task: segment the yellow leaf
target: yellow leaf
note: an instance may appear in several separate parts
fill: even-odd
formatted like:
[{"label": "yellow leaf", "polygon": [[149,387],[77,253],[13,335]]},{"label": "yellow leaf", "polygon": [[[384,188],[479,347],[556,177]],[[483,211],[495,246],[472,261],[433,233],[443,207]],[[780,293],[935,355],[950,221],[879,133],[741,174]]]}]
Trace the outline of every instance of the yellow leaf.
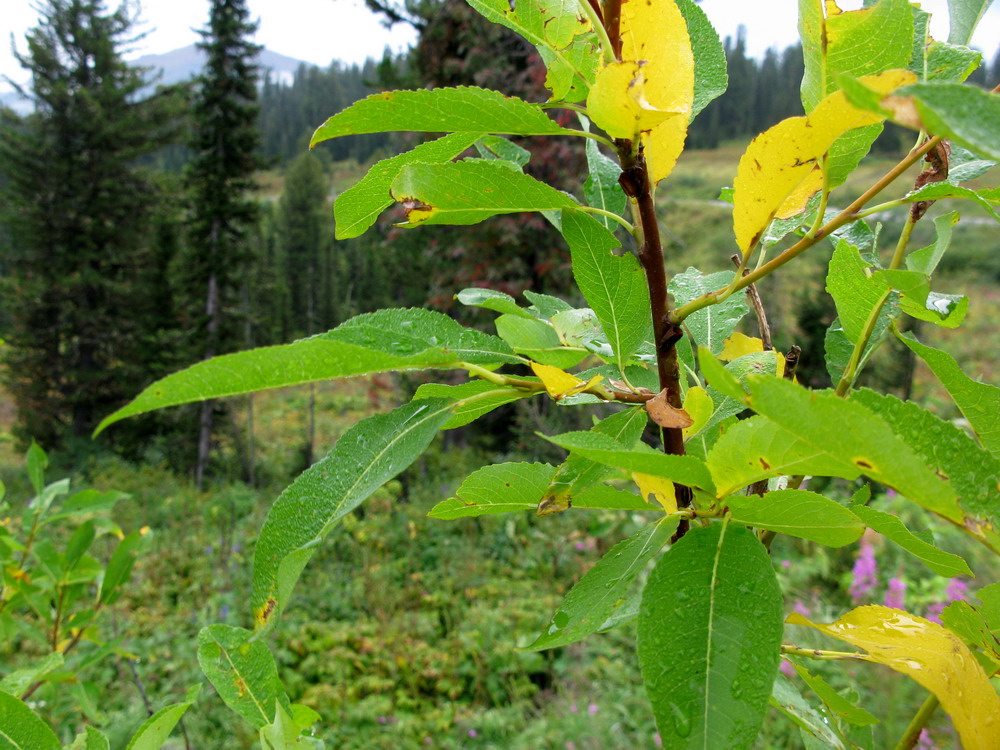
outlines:
[{"label": "yellow leaf", "polygon": [[602,376],[596,375],[586,382],[556,367],[533,362],[530,367],[540,379],[551,397],[557,400],[580,393],[604,380]]},{"label": "yellow leaf", "polygon": [[650,179],[654,184],[670,174],[683,147],[694,94],[694,58],[684,17],[673,0],[638,0],[621,4],[622,61],[602,67],[588,97],[588,111],[594,122],[616,138],[640,138],[649,168]]},{"label": "yellow leaf", "polygon": [[642,497],[648,501],[650,494],[657,500],[667,513],[677,512],[677,507],[674,484],[669,480],[636,472],[631,475],[638,486]]},{"label": "yellow leaf", "polygon": [[642,134],[642,141],[648,168],[649,178],[654,185],[669,176],[676,164],[679,157],[683,150],[688,126],[688,116],[685,114],[665,121],[648,133]]},{"label": "yellow leaf", "polygon": [[644,67],[633,61],[611,63],[600,70],[588,96],[587,105],[591,118],[613,138],[633,139],[641,132],[650,130],[668,118],[677,118],[679,113],[656,108],[646,99],[646,81]]},{"label": "yellow leaf", "polygon": [[725,361],[731,361],[743,355],[764,351],[763,341],[759,338],[747,336],[739,332],[735,332],[729,338],[725,340],[723,350],[718,359]]},{"label": "yellow leaf", "polygon": [[[836,139],[846,131],[881,121],[880,115],[860,110],[849,103],[843,92],[838,91],[824,98],[809,115],[785,119],[755,138],[741,158],[734,184],[734,227],[737,243],[745,256],[749,254],[770,222],[777,214],[792,215],[796,206],[800,210],[822,184],[822,177],[817,168],[821,159]],[[892,70],[881,74],[859,79],[869,88],[885,94],[916,80],[913,73],[903,70]]]},{"label": "yellow leaf", "polygon": [[693,420],[693,424],[683,430],[683,436],[685,440],[690,436],[696,434],[707,424],[714,410],[714,403],[705,389],[698,386],[694,386],[688,389],[683,405],[685,410]]},{"label": "yellow leaf", "polygon": [[962,640],[945,627],[902,611],[876,605],[856,608],[830,625],[815,624],[795,612],[787,618],[787,623],[808,626],[867,651],[866,660],[886,665],[910,677],[934,694],[951,718],[960,736],[965,750],[987,750],[1000,748],[1000,699],[982,668]]}]

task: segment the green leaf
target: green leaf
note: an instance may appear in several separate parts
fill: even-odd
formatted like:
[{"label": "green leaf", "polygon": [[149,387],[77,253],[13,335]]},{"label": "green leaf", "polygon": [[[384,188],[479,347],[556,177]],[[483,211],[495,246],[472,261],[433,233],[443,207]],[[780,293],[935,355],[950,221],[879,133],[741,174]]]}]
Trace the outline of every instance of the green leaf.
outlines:
[{"label": "green leaf", "polygon": [[904,196],[902,200],[909,202],[928,201],[946,199],[965,199],[975,202],[995,220],[1000,222],[1000,215],[994,206],[1000,203],[1000,189],[995,188],[979,190],[975,190],[946,182],[929,184]]},{"label": "green leaf", "polygon": [[184,702],[165,707],[151,716],[144,722],[128,744],[125,750],[159,750],[189,707],[194,703],[197,693]]},{"label": "green leaf", "polygon": [[959,82],[963,82],[981,65],[983,58],[981,53],[968,47],[934,40],[927,48],[926,67],[927,71],[926,80],[937,80]]},{"label": "green leaf", "polygon": [[[607,477],[612,470],[603,464],[593,461],[578,454],[572,454],[558,468],[544,496],[544,504],[539,506],[543,512],[546,508],[561,509],[569,508],[569,502],[577,502],[579,494]],[[625,408],[625,409],[601,421],[592,428],[592,432],[608,437],[625,446],[631,447],[638,443],[648,420],[644,407]]]},{"label": "green leaf", "polygon": [[558,135],[567,131],[546,115],[539,106],[494,91],[473,87],[458,87],[375,93],[353,104],[330,118],[314,132],[310,144],[311,148],[324,141],[341,136],[395,131],[535,135]]},{"label": "green leaf", "polygon": [[[854,345],[848,338],[839,319],[835,318],[827,329],[824,338],[824,356],[827,372],[833,384],[840,382],[853,353]],[[858,369],[860,370],[870,357],[874,349],[874,342],[870,340],[860,361]]]},{"label": "green leaf", "polygon": [[466,160],[458,162],[433,164],[417,163],[406,165],[392,182],[391,193],[394,200],[403,204],[409,224],[437,224],[466,225],[475,224],[496,215],[526,212],[552,211],[579,206],[570,196],[526,174],[509,168],[499,161]]},{"label": "green leaf", "polygon": [[685,19],[694,57],[695,73],[694,97],[690,117],[692,121],[710,102],[723,94],[728,86],[728,80],[726,56],[717,32],[700,6],[693,0],[677,0],[677,4]]},{"label": "green leaf", "polygon": [[769,702],[800,728],[804,735],[813,738],[820,743],[820,747],[838,750],[845,750],[845,746],[823,716],[808,703],[794,686],[787,681],[783,675],[779,674],[775,680]]},{"label": "green leaf", "polygon": [[782,599],[769,556],[755,536],[744,527],[715,523],[707,527],[694,527],[659,560],[645,588],[638,623],[638,652],[640,667],[664,746],[679,750],[687,748],[739,750],[752,747],[758,735],[778,665],[783,626]]},{"label": "green leaf", "polygon": [[854,505],[851,509],[865,524],[920,560],[936,574],[950,578],[962,575],[973,575],[965,560],[957,555],[945,552],[923,541],[910,532],[896,516],[862,505]]},{"label": "green leaf", "polygon": [[973,380],[963,373],[953,357],[945,352],[923,344],[915,339],[909,332],[898,335],[904,344],[918,355],[930,368],[945,387],[978,436],[984,447],[995,457],[1000,457],[1000,420],[996,419],[1000,411],[1000,388]]},{"label": "green leaf", "polygon": [[52,515],[47,516],[43,523],[48,524],[70,517],[79,516],[100,515],[110,510],[121,500],[129,498],[128,494],[117,491],[101,491],[94,489],[87,489],[74,494],[64,501]]},{"label": "green leaf", "polygon": [[44,473],[48,465],[48,458],[44,450],[33,441],[28,449],[26,456],[26,465],[29,478],[36,495],[41,494],[44,486]]},{"label": "green leaf", "polygon": [[706,461],[716,485],[716,497],[721,499],[745,486],[767,478],[786,475],[842,476],[853,478],[859,473],[856,467],[824,452],[819,451],[776,423],[758,416],[737,422],[718,438],[707,454]]},{"label": "green leaf", "polygon": [[465,479],[457,491],[455,497],[438,504],[428,513],[429,517],[447,520],[481,515],[535,510],[555,474],[556,468],[548,464],[519,462],[489,465],[478,470]]},{"label": "green leaf", "polygon": [[[602,209],[619,216],[625,212],[627,199],[618,181],[622,171],[618,163],[603,154],[596,141],[588,139],[585,147],[589,173],[584,185],[584,195],[589,206]],[[598,215],[593,217],[610,232],[614,232],[621,225],[607,217]]]},{"label": "green leaf", "polygon": [[252,631],[220,624],[215,624],[202,629],[198,636],[198,661],[201,668],[228,707],[258,729],[269,724],[274,713],[276,702],[287,701],[273,655],[264,640],[251,641]]},{"label": "green leaf", "polygon": [[449,161],[459,155],[479,139],[480,134],[464,132],[452,134],[436,140],[422,144],[409,151],[375,163],[358,183],[338,195],[334,203],[336,239],[346,239],[360,236],[375,223],[378,216],[393,203],[389,190],[394,179],[405,165],[416,162],[437,163]]},{"label": "green leaf", "polygon": [[874,124],[850,130],[841,136],[831,145],[827,155],[827,167],[828,175],[827,180],[830,190],[843,184],[867,154],[885,127],[882,123]]},{"label": "green leaf", "polygon": [[805,668],[793,661],[792,665],[798,674],[828,708],[831,713],[852,724],[860,726],[866,726],[878,724],[879,720],[861,707],[857,706],[832,688],[822,677],[811,673]]},{"label": "green leaf", "polygon": [[499,336],[510,345],[514,351],[529,357],[537,362],[565,369],[573,367],[581,362],[587,354],[587,350],[581,347],[568,347],[563,344],[553,326],[548,323],[505,314],[496,319],[495,323]]},{"label": "green leaf", "polygon": [[573,309],[571,305],[560,298],[545,294],[537,293],[530,290],[525,290],[524,295],[532,304],[532,308],[528,310],[537,315],[537,317],[549,320],[560,313],[569,311]]},{"label": "green leaf", "polygon": [[56,736],[46,723],[41,720],[27,705],[17,698],[5,692],[0,692],[0,748],[15,750],[61,750],[61,744]]},{"label": "green leaf", "polygon": [[453,429],[470,423],[501,406],[522,399],[532,394],[512,387],[502,387],[483,380],[474,380],[460,385],[422,384],[416,391],[413,400],[429,398],[441,398],[463,400],[473,396],[477,398],[455,408],[454,415],[441,429],[446,430]]},{"label": "green leaf", "polygon": [[498,136],[484,135],[477,140],[475,146],[480,155],[486,159],[497,159],[515,163],[520,167],[527,165],[531,157],[531,152],[515,144],[508,139]]},{"label": "green leaf", "polygon": [[61,652],[54,652],[49,654],[43,659],[29,667],[12,671],[6,675],[0,683],[0,691],[14,695],[21,695],[34,683],[45,678],[50,673],[60,668],[64,663],[64,658]]},{"label": "green leaf", "polygon": [[82,733],[78,734],[69,750],[110,750],[110,743],[107,737],[103,733],[92,726],[87,725]]},{"label": "green leaf", "polygon": [[594,310],[614,353],[616,362],[622,370],[643,341],[651,336],[651,322],[649,311],[649,297],[644,274],[637,260],[629,252],[619,256],[611,252],[620,245],[613,235],[592,217],[576,211],[564,211],[562,215],[562,233],[570,247],[574,277],[589,306]]},{"label": "green leaf", "polygon": [[[737,293],[730,296],[723,302],[706,307],[691,314],[685,319],[684,324],[691,335],[695,344],[709,348],[715,355],[722,351],[725,339],[732,334],[740,320],[750,311],[744,293]],[[689,267],[686,271],[673,277],[669,284],[669,290],[677,306],[683,305],[709,292],[717,291],[731,283],[735,277],[734,272],[723,271],[705,275],[695,267]]]},{"label": "green leaf", "polygon": [[[989,93],[975,86],[948,82],[928,82],[904,87],[895,92],[896,97],[909,98],[913,101],[922,127],[932,134],[942,136],[991,159],[1000,159],[1000,134],[992,124],[1000,120],[1000,95]],[[901,124],[913,126],[911,120],[907,117],[899,120]]]},{"label": "green leaf", "polygon": [[513,297],[505,293],[487,288],[467,288],[456,295],[456,299],[463,305],[479,307],[532,320],[537,320],[535,316],[517,304]]},{"label": "green leaf", "polygon": [[899,439],[887,423],[859,403],[842,399],[830,391],[810,391],[786,380],[763,376],[752,376],[747,379],[751,386],[750,405],[754,410],[775,422],[826,459],[841,465],[838,473],[830,475],[851,479],[863,474],[896,490],[921,506],[959,524],[963,522],[964,516],[959,507],[954,489],[938,477],[912,449]]},{"label": "green leaf", "polygon": [[[837,309],[838,316],[846,336],[852,344],[856,344],[860,339],[873,310],[884,303],[887,284],[871,278],[867,273],[869,266],[862,258],[859,251],[842,239],[837,245],[831,258],[826,283],[826,288],[833,298]],[[875,339],[886,330],[890,320],[886,320],[878,326],[876,332],[871,338]]]},{"label": "green leaf", "polygon": [[814,492],[797,489],[786,489],[771,492],[765,495],[733,496],[727,499],[726,504],[730,509],[733,520],[743,524],[813,541],[832,547],[840,547],[858,541],[864,530],[864,524],[847,508],[836,502]]},{"label": "green leaf", "polygon": [[984,158],[956,144],[952,144],[949,162],[949,173],[946,181],[952,184],[957,184],[977,178],[989,172],[997,163]]},{"label": "green leaf", "polygon": [[679,521],[678,517],[663,517],[658,521],[648,525],[632,536],[617,544],[583,575],[567,594],[545,631],[527,649],[540,650],[562,646],[576,642],[599,630],[616,608],[621,605],[628,593],[631,584],[638,574],[670,539],[677,528]]},{"label": "green leaf", "polygon": [[[996,483],[1000,472],[1000,460],[983,450],[962,430],[912,402],[904,402],[894,396],[879,394],[866,388],[853,392],[850,399],[861,403],[884,420],[902,440],[923,457],[926,464],[954,487],[963,510],[971,516],[987,520],[994,529],[1000,529],[1000,486]],[[982,526],[981,522],[970,517],[964,522],[967,529],[974,530]]]},{"label": "green leaf", "polygon": [[641,444],[632,449],[610,437],[598,433],[576,431],[545,438],[560,447],[594,461],[613,467],[669,479],[681,484],[710,491],[714,489],[710,475],[704,463],[691,456],[665,455]]},{"label": "green leaf", "polygon": [[352,317],[330,332],[313,337],[313,339],[326,339],[405,357],[422,357],[443,362],[449,359],[479,365],[491,365],[522,362],[496,337],[463,326],[445,314],[419,308],[385,309]]},{"label": "green leaf", "polygon": [[102,605],[113,604],[121,595],[120,586],[128,580],[135,561],[138,547],[143,537],[143,533],[138,530],[124,537],[113,552],[106,568],[99,596],[99,601]]},{"label": "green leaf", "polygon": [[845,75],[857,78],[907,66],[913,50],[913,28],[914,22],[909,3],[904,0],[883,0],[863,9],[841,13],[824,19],[822,0],[800,0],[800,32],[803,40],[805,71],[802,83],[802,100],[806,113],[810,113],[825,96],[838,90],[837,77]]},{"label": "green leaf", "polygon": [[992,3],[992,0],[948,0],[950,27],[948,42],[952,44],[963,45],[969,45],[975,29],[981,19]]},{"label": "green leaf", "polygon": [[537,48],[548,70],[546,85],[552,92],[552,100],[580,101],[586,98],[589,85],[593,82],[600,56],[595,44],[594,36],[579,7],[573,0],[529,0],[511,5],[505,0],[469,0],[469,4],[488,20],[507,27],[520,34]]},{"label": "green leaf", "polygon": [[341,437],[328,455],[301,474],[278,498],[270,510],[256,545],[251,603],[257,630],[270,629],[287,603],[295,583],[317,546],[339,520],[354,509],[384,483],[408,467],[427,447],[437,432],[453,415],[454,402],[437,399],[422,399],[405,405],[387,414],[370,417],[356,424]]},{"label": "green leaf", "polygon": [[943,256],[950,246],[953,228],[960,218],[958,212],[952,212],[936,217],[934,221],[936,239],[933,245],[912,252],[907,255],[905,261],[907,269],[929,275],[933,274]]},{"label": "green leaf", "polygon": [[[534,511],[538,509],[556,475],[557,469],[548,464],[532,463],[503,463],[482,467],[465,479],[454,497],[439,503],[428,513],[429,517],[445,520],[515,512]],[[574,487],[566,505],[584,509],[629,510],[640,511],[658,510],[633,493],[620,491],[605,485]]]},{"label": "green leaf", "polygon": [[485,365],[520,362],[507,345],[495,337],[462,326],[444,314],[422,309],[392,309],[363,314],[350,319],[331,331],[287,345],[268,347],[215,357],[163,378],[147,388],[129,404],[104,419],[94,433],[99,433],[109,425],[127,417],[166,407],[328,379],[395,370],[456,367],[459,361]]},{"label": "green leaf", "polygon": [[941,612],[940,618],[942,623],[969,645],[981,649],[981,653],[976,657],[985,657],[988,661],[987,674],[993,674],[1000,665],[1000,645],[994,637],[984,616],[967,601],[958,600],[951,603]]},{"label": "green leaf", "polygon": [[87,551],[94,540],[96,535],[94,522],[91,520],[85,522],[78,527],[71,536],[67,544],[62,566],[65,571],[72,571],[83,555]]}]

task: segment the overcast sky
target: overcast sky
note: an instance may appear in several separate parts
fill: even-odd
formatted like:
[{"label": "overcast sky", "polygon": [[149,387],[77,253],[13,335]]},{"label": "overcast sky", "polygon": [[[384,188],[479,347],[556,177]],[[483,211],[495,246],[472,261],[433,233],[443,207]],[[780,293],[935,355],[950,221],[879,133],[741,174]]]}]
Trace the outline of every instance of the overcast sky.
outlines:
[{"label": "overcast sky", "polygon": [[[357,63],[368,57],[379,57],[387,46],[395,50],[405,49],[413,40],[413,32],[402,23],[389,30],[358,0],[247,0],[252,16],[261,22],[255,40],[273,51],[325,67],[334,59]],[[796,40],[796,0],[702,0],[701,4],[721,36],[733,35],[740,24],[747,26],[750,53],[758,55],[771,46],[785,47]],[[167,52],[194,43],[198,38],[193,30],[207,24],[209,0],[141,0],[143,27],[149,33],[129,57]],[[24,33],[36,23],[32,0],[0,0],[4,29],[11,33],[19,49],[24,49]],[[973,44],[991,54],[1000,44],[1000,5],[994,3],[978,28]],[[923,0],[922,7],[934,14],[933,36],[940,39],[947,37],[947,0]],[[11,54],[9,42],[0,45],[0,74],[22,81],[25,77]],[[840,4],[845,10],[861,7],[863,0],[842,0]],[[116,0],[106,0],[109,7],[116,7]]]}]

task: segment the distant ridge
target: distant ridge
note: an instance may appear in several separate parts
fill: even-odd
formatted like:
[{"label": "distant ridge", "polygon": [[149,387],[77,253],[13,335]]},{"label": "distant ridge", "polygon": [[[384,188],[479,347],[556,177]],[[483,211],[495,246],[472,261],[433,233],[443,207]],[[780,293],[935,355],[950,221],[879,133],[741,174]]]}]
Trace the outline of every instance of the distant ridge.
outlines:
[{"label": "distant ridge", "polygon": [[[130,65],[150,68],[154,71],[161,71],[162,75],[158,83],[168,85],[188,80],[200,73],[205,61],[205,54],[193,44],[166,53],[147,55],[128,61]],[[294,74],[300,65],[313,66],[311,63],[283,55],[263,48],[258,55],[257,60],[263,74],[270,72],[272,79],[283,84],[291,84]],[[10,91],[0,94],[0,106],[6,106],[21,114],[26,114],[31,111],[31,103],[21,98],[16,92]]]}]

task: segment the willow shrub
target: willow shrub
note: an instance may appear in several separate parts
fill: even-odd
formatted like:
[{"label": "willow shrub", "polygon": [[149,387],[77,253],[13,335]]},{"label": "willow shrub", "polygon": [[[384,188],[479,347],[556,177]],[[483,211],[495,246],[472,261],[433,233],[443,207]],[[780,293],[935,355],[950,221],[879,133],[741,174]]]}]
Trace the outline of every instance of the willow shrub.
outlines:
[{"label": "willow shrub", "polygon": [[[825,624],[786,611],[768,548],[777,533],[833,547],[855,544],[868,528],[915,556],[940,576],[973,575],[965,561],[910,532],[897,518],[869,505],[871,483],[883,484],[995,552],[1000,551],[1000,389],[968,377],[950,356],[903,332],[906,317],[956,329],[968,312],[967,297],[932,290],[958,212],[936,218],[934,245],[911,249],[910,235],[933,201],[946,198],[976,203],[996,219],[1000,190],[965,187],[1000,159],[1000,96],[963,83],[981,59],[967,44],[989,1],[951,0],[949,40],[930,39],[927,13],[905,0],[882,0],[845,13],[832,2],[799,0],[805,115],[783,120],[755,138],[741,157],[731,191],[735,271],[726,257],[713,272],[665,268],[653,192],[671,172],[700,110],[727,88],[725,56],[714,28],[693,0],[566,2],[559,0],[468,0],[486,18],[523,34],[546,63],[550,101],[536,104],[475,87],[379,93],[353,104],[319,127],[312,141],[396,130],[446,134],[378,164],[335,202],[338,238],[360,236],[393,203],[403,206],[407,225],[478,223],[500,214],[539,211],[563,234],[585,308],[529,291],[525,302],[485,288],[460,291],[458,301],[497,312],[495,335],[463,327],[445,315],[422,309],[392,309],[361,315],[307,340],[213,358],[155,383],[100,426],[158,408],[331,378],[404,370],[465,370],[470,378],[460,385],[423,385],[407,405],[360,421],[276,499],[257,541],[248,611],[253,630],[213,624],[200,633],[199,662],[224,702],[259,730],[264,748],[312,747],[304,731],[318,716],[285,696],[268,642],[312,554],[342,518],[415,460],[437,435],[520,399],[547,398],[574,409],[613,402],[619,409],[587,431],[541,436],[569,452],[562,465],[510,462],[481,467],[428,515],[445,520],[500,513],[618,512],[645,515],[649,524],[617,544],[578,581],[529,649],[552,649],[637,618],[639,664],[665,747],[727,749],[752,747],[769,703],[799,725],[812,746],[872,748],[872,715],[841,696],[804,666],[810,658],[883,664],[914,679],[929,692],[898,747],[910,748],[938,705],[949,714],[966,750],[1000,748],[1000,699],[990,681],[1000,665],[1000,584],[979,589],[980,606],[958,601],[943,611],[940,624],[884,605],[858,607]],[[825,359],[836,388],[810,391],[794,379],[798,351],[776,352],[756,283],[807,251],[830,255],[827,288],[839,315],[826,334]],[[875,349],[894,336],[928,364],[966,418],[960,426],[892,395],[854,387]],[[508,136],[576,138],[590,168],[581,197],[561,192],[523,172],[529,155]],[[841,208],[836,190],[865,157],[887,119],[916,131],[914,149],[861,196]],[[816,629],[857,651],[804,649],[782,642],[785,623]],[[859,489],[848,505],[803,488],[810,476],[851,480]],[[865,217],[890,210],[906,213],[902,233],[891,250]],[[757,338],[735,331],[747,315],[756,317]],[[640,594],[629,593],[639,572],[654,565]],[[795,667],[795,682],[778,674],[783,658]],[[803,682],[819,700],[809,702],[798,692]],[[916,182],[901,175],[922,161]],[[651,421],[658,438],[644,442]]]}]

